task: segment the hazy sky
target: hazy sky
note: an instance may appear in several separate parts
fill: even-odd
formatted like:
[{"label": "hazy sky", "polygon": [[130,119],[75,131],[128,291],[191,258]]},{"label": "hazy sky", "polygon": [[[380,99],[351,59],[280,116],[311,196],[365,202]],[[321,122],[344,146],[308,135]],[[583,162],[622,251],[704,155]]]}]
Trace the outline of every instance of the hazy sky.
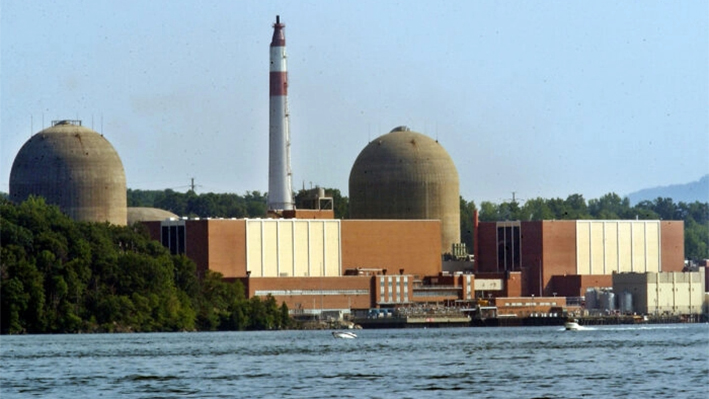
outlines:
[{"label": "hazy sky", "polygon": [[193,176],[199,192],[268,191],[268,81],[269,45],[276,13],[286,25],[294,189],[315,185],[338,188],[347,196],[350,169],[360,151],[372,140],[401,124],[439,140],[458,167],[461,194],[466,200],[502,202],[512,198],[564,198],[577,192],[589,200],[613,192],[624,195],[642,188],[694,181],[709,171],[709,3],[705,1],[336,1],[2,1],[0,25],[1,66],[0,73],[0,191],[8,191],[12,160],[29,137],[57,119],[77,119],[107,137],[122,158],[129,188],[185,190]]}]

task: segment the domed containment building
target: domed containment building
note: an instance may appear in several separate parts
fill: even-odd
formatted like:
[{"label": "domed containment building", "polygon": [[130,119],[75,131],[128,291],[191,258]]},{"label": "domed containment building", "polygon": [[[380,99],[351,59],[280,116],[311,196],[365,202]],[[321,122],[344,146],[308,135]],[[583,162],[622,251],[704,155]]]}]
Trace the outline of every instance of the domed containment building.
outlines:
[{"label": "domed containment building", "polygon": [[169,211],[157,208],[147,207],[129,207],[127,210],[127,219],[128,225],[132,225],[137,222],[160,221],[172,219],[179,219],[179,216]]},{"label": "domed containment building", "polygon": [[459,178],[455,165],[446,150],[435,140],[402,126],[370,142],[361,152],[355,161],[349,177],[350,217],[354,219],[437,219],[441,221],[441,253],[452,252],[452,244],[460,242],[460,215]]},{"label": "domed containment building", "polygon": [[113,146],[100,134],[81,125],[81,121],[52,121],[52,126],[35,134],[23,145],[15,159],[10,173],[10,199],[15,202],[21,202],[31,195],[44,197],[48,203],[58,205],[61,210],[77,221],[108,222],[118,225],[127,225],[127,201],[125,172],[121,161]]}]

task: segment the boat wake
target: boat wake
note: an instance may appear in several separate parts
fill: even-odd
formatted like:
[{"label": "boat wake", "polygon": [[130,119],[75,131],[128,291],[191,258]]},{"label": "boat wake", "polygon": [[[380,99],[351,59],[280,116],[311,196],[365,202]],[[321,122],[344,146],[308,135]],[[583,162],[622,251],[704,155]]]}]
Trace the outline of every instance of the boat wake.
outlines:
[{"label": "boat wake", "polygon": [[351,339],[358,338],[356,334],[352,332],[342,331],[333,331],[332,334],[334,338],[341,339]]}]

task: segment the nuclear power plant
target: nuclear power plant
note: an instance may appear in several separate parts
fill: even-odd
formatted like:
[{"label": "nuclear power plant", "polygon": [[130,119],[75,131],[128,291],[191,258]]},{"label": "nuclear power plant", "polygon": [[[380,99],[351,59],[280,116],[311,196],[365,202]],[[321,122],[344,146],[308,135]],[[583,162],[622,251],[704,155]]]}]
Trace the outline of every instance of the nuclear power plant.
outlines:
[{"label": "nuclear power plant", "polygon": [[356,219],[427,219],[441,220],[441,253],[450,252],[453,245],[460,242],[460,207],[459,180],[456,167],[449,155],[440,143],[420,133],[414,132],[404,126],[400,126],[370,142],[360,153],[354,163],[349,177],[350,217]]},{"label": "nuclear power plant", "polygon": [[[262,219],[187,219],[158,209],[126,209],[126,179],[121,161],[111,144],[101,135],[75,121],[59,121],[34,135],[18,152],[10,176],[10,200],[20,203],[30,195],[42,196],[76,220],[126,225],[127,221],[144,223],[152,236],[175,254],[184,254],[196,263],[198,272],[218,271],[226,280],[243,282],[249,297],[272,295],[279,302],[285,302],[294,316],[307,317],[362,312],[361,317],[388,320],[393,314],[408,314],[406,309],[440,306],[462,310],[456,314],[438,314],[420,318],[397,317],[402,323],[433,326],[467,324],[473,319],[514,319],[536,314],[551,314],[554,309],[579,309],[586,290],[614,287],[616,273],[677,273],[684,265],[683,221],[605,221],[479,222],[474,220],[475,254],[470,254],[460,242],[460,182],[455,163],[439,141],[401,125],[366,144],[354,161],[349,176],[349,219],[335,220],[332,199],[317,189],[306,208],[296,208],[292,190],[285,27],[277,15],[269,50],[269,133],[268,214]],[[697,311],[697,293],[705,290],[704,278],[690,279],[687,287],[677,284],[678,278],[657,278],[655,296],[640,288],[646,308],[655,301],[655,312]],[[633,291],[633,284],[646,284],[647,278],[620,279],[623,289]]]},{"label": "nuclear power plant", "polygon": [[80,121],[69,120],[53,121],[52,126],[37,133],[22,146],[13,163],[10,176],[10,199],[15,202],[21,202],[31,195],[44,197],[48,203],[58,205],[63,212],[78,221],[109,222],[118,225],[127,225],[126,177],[121,160],[113,147],[101,134],[82,126]]}]

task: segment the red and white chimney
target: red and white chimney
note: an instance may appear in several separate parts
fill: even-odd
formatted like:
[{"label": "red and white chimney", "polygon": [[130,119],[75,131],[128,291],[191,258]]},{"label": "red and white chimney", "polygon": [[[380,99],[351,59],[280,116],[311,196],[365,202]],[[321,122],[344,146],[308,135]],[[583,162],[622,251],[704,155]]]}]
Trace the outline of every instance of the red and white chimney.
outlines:
[{"label": "red and white chimney", "polygon": [[276,22],[273,26],[274,30],[270,48],[270,85],[269,170],[268,211],[292,210],[294,208],[292,190],[292,173],[290,167],[290,138],[287,99],[288,82],[287,77],[285,40],[284,29],[285,25],[280,22],[280,18],[276,15]]}]

